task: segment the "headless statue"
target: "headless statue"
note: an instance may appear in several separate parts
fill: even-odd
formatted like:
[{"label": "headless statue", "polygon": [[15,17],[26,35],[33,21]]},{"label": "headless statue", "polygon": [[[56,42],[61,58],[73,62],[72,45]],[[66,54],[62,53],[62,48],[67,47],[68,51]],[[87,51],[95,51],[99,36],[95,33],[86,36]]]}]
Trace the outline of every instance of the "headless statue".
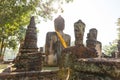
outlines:
[{"label": "headless statue", "polygon": [[[56,32],[48,32],[46,36],[46,37],[45,52],[47,56],[46,61],[47,65],[52,66],[59,66],[60,62],[61,54],[61,52],[64,48],[64,46],[62,45],[60,40]],[[70,43],[71,39],[69,35],[64,33],[63,31],[65,26],[65,22],[63,18],[60,16],[58,16],[54,21],[54,23],[55,31],[59,32],[62,37],[64,40],[67,46],[70,46]]]}]

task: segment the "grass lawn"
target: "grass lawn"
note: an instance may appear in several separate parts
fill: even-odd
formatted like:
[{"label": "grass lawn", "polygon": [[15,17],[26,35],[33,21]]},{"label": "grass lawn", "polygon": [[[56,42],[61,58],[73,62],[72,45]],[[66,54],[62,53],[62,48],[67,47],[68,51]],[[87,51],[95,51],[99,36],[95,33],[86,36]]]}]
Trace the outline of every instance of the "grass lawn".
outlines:
[{"label": "grass lawn", "polygon": [[42,67],[42,70],[58,70],[60,68],[58,67]]},{"label": "grass lawn", "polygon": [[0,69],[3,69],[8,68],[6,67],[10,64],[0,64]]},{"label": "grass lawn", "polygon": [[7,69],[8,65],[11,65],[9,64],[4,64],[0,63],[0,74],[6,67]]}]

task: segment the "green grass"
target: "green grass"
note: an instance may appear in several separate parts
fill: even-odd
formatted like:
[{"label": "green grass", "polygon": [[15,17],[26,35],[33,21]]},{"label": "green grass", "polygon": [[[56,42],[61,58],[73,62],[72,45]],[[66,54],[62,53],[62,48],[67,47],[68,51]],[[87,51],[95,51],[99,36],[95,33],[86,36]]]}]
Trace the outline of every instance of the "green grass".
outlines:
[{"label": "green grass", "polygon": [[0,73],[6,68],[7,68],[9,64],[1,64],[0,62]]},{"label": "green grass", "polygon": [[6,67],[10,64],[0,64],[0,69],[3,69],[8,68]]},{"label": "green grass", "polygon": [[58,70],[60,68],[58,67],[42,67],[42,70]]}]

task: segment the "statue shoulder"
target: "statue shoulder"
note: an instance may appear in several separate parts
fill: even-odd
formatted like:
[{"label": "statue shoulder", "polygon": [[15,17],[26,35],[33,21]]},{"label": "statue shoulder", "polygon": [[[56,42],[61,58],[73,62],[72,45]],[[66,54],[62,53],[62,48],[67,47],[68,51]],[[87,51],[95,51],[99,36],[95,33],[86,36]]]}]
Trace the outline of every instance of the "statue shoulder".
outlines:
[{"label": "statue shoulder", "polygon": [[57,34],[54,32],[47,32],[47,36],[52,36]]}]

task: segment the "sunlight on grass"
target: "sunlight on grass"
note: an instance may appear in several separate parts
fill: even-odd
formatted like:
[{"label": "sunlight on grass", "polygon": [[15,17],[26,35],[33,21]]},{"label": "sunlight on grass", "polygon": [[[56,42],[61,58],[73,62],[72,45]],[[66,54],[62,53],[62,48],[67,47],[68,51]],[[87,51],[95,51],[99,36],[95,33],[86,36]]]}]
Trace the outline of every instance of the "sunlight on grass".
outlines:
[{"label": "sunlight on grass", "polygon": [[60,68],[58,67],[43,67],[42,70],[58,70]]},{"label": "sunlight on grass", "polygon": [[10,64],[0,64],[0,69],[3,69],[8,68],[6,67]]},{"label": "sunlight on grass", "polygon": [[9,64],[0,64],[0,73],[6,68],[7,68]]}]

